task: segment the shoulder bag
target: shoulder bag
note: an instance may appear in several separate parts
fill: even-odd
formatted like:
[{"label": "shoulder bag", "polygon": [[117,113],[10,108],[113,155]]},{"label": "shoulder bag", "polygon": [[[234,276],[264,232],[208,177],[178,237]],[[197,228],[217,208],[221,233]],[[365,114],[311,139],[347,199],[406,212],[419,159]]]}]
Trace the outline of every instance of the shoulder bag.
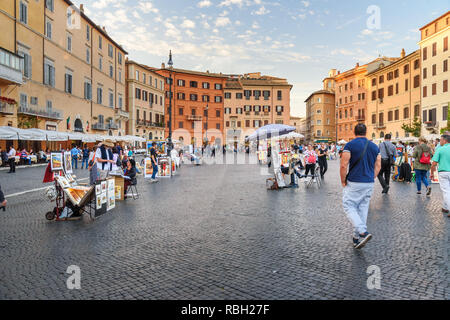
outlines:
[{"label": "shoulder bag", "polygon": [[345,179],[346,184],[347,182],[347,180],[350,173],[356,166],[361,161],[365,154],[366,153],[369,142],[369,140],[368,139],[365,145],[364,149],[361,155],[357,160],[357,161],[352,164],[354,165],[351,165]]}]

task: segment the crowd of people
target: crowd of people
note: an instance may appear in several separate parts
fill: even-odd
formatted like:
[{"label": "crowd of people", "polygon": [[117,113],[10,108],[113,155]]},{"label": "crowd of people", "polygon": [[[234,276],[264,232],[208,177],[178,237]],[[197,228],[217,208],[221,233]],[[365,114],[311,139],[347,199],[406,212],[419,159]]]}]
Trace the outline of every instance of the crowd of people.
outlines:
[{"label": "crowd of people", "polygon": [[355,248],[359,249],[365,246],[372,237],[367,228],[367,218],[369,211],[369,206],[374,188],[375,179],[378,178],[383,189],[382,193],[387,195],[389,188],[389,182],[391,178],[391,169],[394,164],[398,165],[397,158],[404,161],[410,154],[410,162],[413,166],[418,195],[421,195],[421,185],[425,185],[427,198],[431,195],[431,185],[430,178],[433,180],[438,170],[439,182],[443,197],[442,211],[449,217],[450,203],[450,133],[444,133],[441,138],[431,142],[422,137],[417,145],[410,145],[406,147],[401,143],[394,145],[391,141],[391,135],[385,135],[385,141],[378,146],[366,138],[367,127],[363,124],[359,124],[354,129],[356,138],[345,145],[340,156],[340,177],[343,188],[343,208],[353,226],[353,244]]}]

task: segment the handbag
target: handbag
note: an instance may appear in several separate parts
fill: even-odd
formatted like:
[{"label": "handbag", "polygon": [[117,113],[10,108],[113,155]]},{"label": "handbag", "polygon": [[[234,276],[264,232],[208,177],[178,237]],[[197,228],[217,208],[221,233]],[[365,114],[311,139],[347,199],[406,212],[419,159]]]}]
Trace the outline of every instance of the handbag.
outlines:
[{"label": "handbag", "polygon": [[389,158],[389,162],[391,166],[395,164],[395,162],[393,154],[389,154],[388,150],[387,149],[386,144],[383,142],[384,147],[387,154]]},{"label": "handbag", "polygon": [[369,140],[368,139],[365,145],[364,149],[361,155],[357,160],[358,161],[354,162],[352,166],[350,166],[349,170],[346,176],[345,181],[347,184],[347,180],[350,173],[356,166],[361,160],[364,156],[367,150],[368,144],[369,144]]}]

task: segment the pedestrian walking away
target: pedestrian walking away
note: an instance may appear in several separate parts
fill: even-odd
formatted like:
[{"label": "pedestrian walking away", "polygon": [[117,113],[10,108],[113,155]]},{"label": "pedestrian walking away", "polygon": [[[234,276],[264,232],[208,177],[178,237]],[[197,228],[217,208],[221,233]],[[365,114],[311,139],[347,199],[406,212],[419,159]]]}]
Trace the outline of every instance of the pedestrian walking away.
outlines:
[{"label": "pedestrian walking away", "polygon": [[14,173],[15,171],[15,161],[16,151],[11,144],[10,149],[7,155],[8,155],[8,157],[10,169],[9,173]]},{"label": "pedestrian walking away", "polygon": [[378,146],[366,138],[367,127],[363,124],[359,124],[355,126],[354,131],[356,138],[346,144],[342,153],[340,163],[340,173],[341,183],[343,187],[343,208],[347,215],[353,226],[353,246],[357,249],[364,247],[368,241],[373,237],[367,230],[367,219],[371,197],[373,192],[375,178],[377,177],[381,167],[381,157]]},{"label": "pedestrian walking away", "polygon": [[157,178],[156,180],[156,175],[158,171],[157,160],[156,144],[154,141],[150,150],[150,155],[152,167],[153,173],[152,171],[151,181],[154,182],[158,182]]},{"label": "pedestrian walking away", "polygon": [[318,150],[318,163],[320,167],[320,173],[322,178],[323,178],[328,168],[327,160],[328,152],[328,148],[323,142]]},{"label": "pedestrian walking away", "polygon": [[448,217],[450,217],[450,157],[450,135],[443,135],[441,138],[441,146],[435,150],[437,150],[435,154],[432,159],[431,176],[432,181],[436,172],[438,166],[438,172],[439,182],[443,197],[443,201],[442,212],[447,214]]},{"label": "pedestrian walking away", "polygon": [[397,157],[397,150],[395,146],[391,142],[391,135],[386,133],[385,137],[385,141],[380,144],[379,146],[381,158],[381,167],[380,171],[378,175],[378,179],[383,189],[382,193],[387,194],[389,190],[389,186],[391,175],[391,168],[394,163],[394,157]]},{"label": "pedestrian walking away", "polygon": [[413,155],[414,160],[415,158],[414,165],[415,177],[417,188],[417,194],[421,195],[421,186],[423,182],[427,190],[426,196],[430,196],[431,192],[431,187],[427,176],[429,171],[431,167],[431,156],[432,158],[431,148],[427,144],[427,140],[422,137],[419,140],[419,145],[415,149]]}]

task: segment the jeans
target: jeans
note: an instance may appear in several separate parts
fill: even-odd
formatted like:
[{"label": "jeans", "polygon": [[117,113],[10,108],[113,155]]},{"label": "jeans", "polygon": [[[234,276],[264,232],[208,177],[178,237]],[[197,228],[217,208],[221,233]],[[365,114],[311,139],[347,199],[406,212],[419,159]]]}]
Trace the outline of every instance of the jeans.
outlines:
[{"label": "jeans", "polygon": [[153,170],[151,179],[155,179],[156,175],[158,171],[158,166],[152,162],[152,168]]},{"label": "jeans", "polygon": [[421,191],[421,186],[422,182],[427,188],[429,185],[429,180],[428,182],[427,174],[428,170],[423,170],[415,169],[415,178],[417,187],[417,191]]},{"label": "jeans", "polygon": [[439,175],[439,182],[443,197],[443,209],[448,210],[450,210],[450,172],[439,172],[438,177]]},{"label": "jeans", "polygon": [[388,159],[382,159],[381,162],[381,167],[380,171],[378,175],[378,179],[380,183],[383,188],[384,189],[389,186],[390,179],[391,173],[391,167],[390,160]]},{"label": "jeans", "polygon": [[354,237],[359,239],[359,234],[364,234],[367,230],[367,219],[370,202],[374,187],[374,183],[360,183],[352,182],[348,181],[346,186],[343,191],[343,207],[349,219],[353,226],[354,230]]},{"label": "jeans", "polygon": [[76,158],[72,158],[72,169],[77,169],[77,159]]},{"label": "jeans", "polygon": [[88,157],[83,157],[81,166],[82,170],[84,168],[84,164],[86,164],[86,170],[88,167]]}]

